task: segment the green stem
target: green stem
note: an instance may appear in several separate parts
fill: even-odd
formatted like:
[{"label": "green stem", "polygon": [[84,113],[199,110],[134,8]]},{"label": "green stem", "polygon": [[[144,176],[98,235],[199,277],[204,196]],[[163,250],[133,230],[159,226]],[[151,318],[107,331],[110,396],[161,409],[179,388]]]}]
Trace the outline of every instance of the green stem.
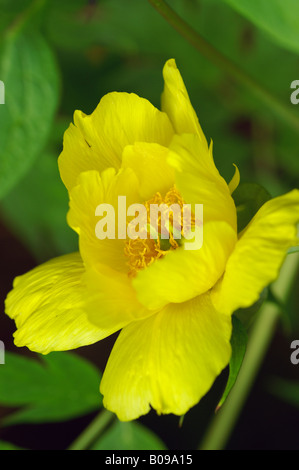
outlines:
[{"label": "green stem", "polygon": [[67,450],[87,450],[115,418],[115,415],[110,412],[106,410],[102,410],[90,424],[83,432],[71,445]]},{"label": "green stem", "polygon": [[[274,334],[281,312],[281,308],[276,304],[268,302],[263,306],[251,332],[245,357],[235,385],[225,403],[215,416],[200,446],[200,450],[220,450],[224,449],[234,428],[245,402],[249,394]],[[288,255],[282,269],[279,278],[272,286],[272,290],[275,295],[281,302],[285,303],[294,283],[299,266],[299,253]]]},{"label": "green stem", "polygon": [[233,79],[251,91],[272,110],[276,114],[287,122],[297,131],[299,130],[299,120],[298,115],[291,110],[285,103],[281,101],[240,68],[240,67],[219,51],[213,46],[186,22],[163,0],[148,0],[151,5],[157,10],[174,29],[202,54],[222,70]]}]

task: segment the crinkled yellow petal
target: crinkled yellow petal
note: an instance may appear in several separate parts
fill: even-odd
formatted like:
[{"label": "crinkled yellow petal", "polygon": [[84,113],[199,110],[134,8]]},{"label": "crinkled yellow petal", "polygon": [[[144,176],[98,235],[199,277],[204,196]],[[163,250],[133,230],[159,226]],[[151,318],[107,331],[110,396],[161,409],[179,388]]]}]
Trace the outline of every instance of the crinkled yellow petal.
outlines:
[{"label": "crinkled yellow petal", "polygon": [[231,320],[228,316],[219,314],[214,308],[208,294],[179,305],[169,305],[161,312],[147,319],[134,323],[123,329],[114,346],[104,373],[101,385],[101,392],[104,396],[104,406],[116,414],[120,420],[125,421],[136,419],[150,411],[151,406],[160,414],[168,414],[183,415],[206,394],[219,374],[227,365],[230,359],[231,351],[230,341],[231,331]]},{"label": "crinkled yellow petal", "polygon": [[142,319],[154,313],[146,309],[137,299],[136,293],[132,285],[131,280],[125,273],[118,273],[103,265],[99,265],[96,267],[88,267],[83,277],[88,289],[88,297],[86,301],[88,308],[88,319],[97,326],[102,329],[108,329],[119,330],[133,321]]},{"label": "crinkled yellow petal", "polygon": [[85,302],[87,294],[86,288],[81,281],[84,271],[84,267],[79,252],[54,259],[15,279],[13,289],[8,295],[5,304],[7,314],[16,322],[17,330],[14,335],[16,345],[20,347],[25,346],[36,352],[44,354],[54,351],[69,350],[94,343],[110,335],[115,331],[101,329],[88,321]]},{"label": "crinkled yellow petal", "polygon": [[219,220],[226,221],[232,226],[234,230],[237,230],[237,221],[236,208],[227,184],[221,176],[214,163],[212,151],[212,145],[209,149],[203,146],[198,136],[189,134],[174,137],[170,147],[171,152],[168,160],[169,164],[176,170],[175,179],[176,185],[186,203],[197,204],[204,204],[204,221]]},{"label": "crinkled yellow petal", "polygon": [[[118,211],[118,196],[125,196],[127,206],[137,202],[141,202],[139,192],[139,183],[135,174],[130,168],[120,170],[117,174],[114,168],[110,168],[103,171],[101,175],[95,171],[86,172],[81,174],[78,179],[78,184],[70,193],[70,209],[68,215],[68,222],[71,227],[79,233],[79,242],[81,255],[85,263],[89,265],[103,264],[118,271],[124,272],[128,272],[127,260],[124,253],[124,239],[119,238],[118,233]],[[99,205],[104,204],[110,204],[114,209],[115,216],[113,220],[109,217],[111,225],[115,219],[115,239],[108,239],[100,240],[96,234],[96,226],[101,217],[95,215],[96,209]],[[124,220],[124,226],[126,231],[126,225]]]},{"label": "crinkled yellow petal", "polygon": [[185,250],[182,246],[177,249],[166,254],[163,258],[158,260],[145,269],[139,271],[133,282],[139,301],[149,309],[156,309],[164,307],[169,302],[179,303],[184,302],[205,292],[212,288],[222,275],[225,269],[226,263],[235,246],[237,239],[236,232],[226,222],[209,222],[203,225],[203,244],[201,249],[197,250]]},{"label": "crinkled yellow petal", "polygon": [[134,94],[112,92],[104,96],[95,110],[91,115],[86,115],[80,111],[76,111],[74,115],[74,122],[65,133],[63,150],[59,158],[59,166],[61,177],[65,185],[69,190],[77,184],[78,175],[85,171],[96,170],[100,172],[109,167],[120,168],[123,149],[128,145],[138,142],[151,142],[160,144],[167,147],[173,135],[173,129],[167,115],[154,107],[148,100],[141,98]]},{"label": "crinkled yellow petal", "polygon": [[162,110],[167,113],[173,125],[176,134],[192,133],[198,135],[201,141],[203,147],[207,148],[208,146],[207,142],[195,112],[190,101],[189,96],[181,75],[177,67],[174,59],[170,59],[166,63],[163,70],[164,82],[164,90],[162,96]]},{"label": "crinkled yellow petal", "polygon": [[124,149],[122,167],[127,168],[132,168],[136,174],[140,183],[140,194],[145,201],[151,198],[156,192],[160,192],[162,195],[168,191],[174,184],[174,169],[168,164],[167,159],[169,152],[168,148],[162,146],[157,144],[141,143],[137,143],[131,146],[128,146]]},{"label": "crinkled yellow petal", "polygon": [[296,223],[299,223],[299,190],[295,190],[285,195],[275,198],[265,203],[242,233],[233,253],[228,261],[223,279],[218,283],[213,292],[212,298],[215,306],[218,310],[230,314],[239,308],[249,307],[257,301],[263,289],[277,278],[288,249],[298,243]]}]

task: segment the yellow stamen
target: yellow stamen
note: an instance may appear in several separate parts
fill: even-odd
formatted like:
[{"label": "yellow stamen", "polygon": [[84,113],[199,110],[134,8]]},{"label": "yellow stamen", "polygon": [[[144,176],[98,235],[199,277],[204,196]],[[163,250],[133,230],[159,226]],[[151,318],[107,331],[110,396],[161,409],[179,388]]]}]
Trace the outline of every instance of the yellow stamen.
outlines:
[{"label": "yellow stamen", "polygon": [[[128,259],[129,272],[128,273],[129,277],[135,277],[138,271],[145,268],[150,265],[156,260],[164,257],[169,251],[177,249],[179,246],[178,236],[174,237],[173,230],[174,225],[178,226],[178,224],[174,224],[172,211],[169,215],[169,239],[161,239],[161,224],[162,214],[158,212],[158,233],[155,239],[150,238],[151,229],[150,212],[151,205],[156,205],[160,206],[165,204],[165,213],[171,205],[175,204],[179,205],[181,209],[180,219],[180,232],[183,236],[183,210],[184,202],[178,190],[174,187],[168,191],[164,197],[158,192],[149,200],[144,203],[147,211],[147,221],[149,229],[147,232],[147,238],[145,239],[138,238],[134,239],[127,239],[124,250],[125,255]],[[190,224],[194,223],[193,216]]]}]

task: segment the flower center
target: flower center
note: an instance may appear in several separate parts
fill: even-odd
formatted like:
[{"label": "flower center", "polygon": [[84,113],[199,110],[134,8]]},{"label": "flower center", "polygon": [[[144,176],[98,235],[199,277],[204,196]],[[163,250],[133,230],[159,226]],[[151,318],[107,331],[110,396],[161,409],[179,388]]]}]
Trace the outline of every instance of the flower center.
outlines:
[{"label": "flower center", "polygon": [[[190,211],[189,223],[188,223],[182,197],[176,187],[172,187],[164,197],[158,192],[149,200],[144,203],[147,214],[147,229],[145,238],[128,238],[126,241],[124,251],[129,268],[128,277],[135,277],[139,270],[143,269],[150,265],[156,260],[162,258],[171,251],[177,249],[180,245],[181,239],[187,226],[194,226],[194,218]],[[154,225],[152,218],[153,212],[151,207],[158,207],[157,218]],[[174,206],[177,210],[172,210]]]}]

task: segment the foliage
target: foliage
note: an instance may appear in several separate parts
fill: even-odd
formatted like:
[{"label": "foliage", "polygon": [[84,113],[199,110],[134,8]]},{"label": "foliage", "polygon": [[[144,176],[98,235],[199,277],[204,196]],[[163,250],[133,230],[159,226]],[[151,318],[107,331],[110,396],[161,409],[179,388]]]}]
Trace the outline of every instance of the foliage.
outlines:
[{"label": "foliage", "polygon": [[6,355],[6,364],[1,370],[0,397],[0,404],[12,407],[21,407],[21,409],[3,419],[2,424],[9,425],[23,423],[60,421],[73,418],[99,409],[101,405],[101,400],[98,390],[100,378],[100,372],[90,363],[75,355],[68,353],[52,353],[39,361],[9,352]]}]

